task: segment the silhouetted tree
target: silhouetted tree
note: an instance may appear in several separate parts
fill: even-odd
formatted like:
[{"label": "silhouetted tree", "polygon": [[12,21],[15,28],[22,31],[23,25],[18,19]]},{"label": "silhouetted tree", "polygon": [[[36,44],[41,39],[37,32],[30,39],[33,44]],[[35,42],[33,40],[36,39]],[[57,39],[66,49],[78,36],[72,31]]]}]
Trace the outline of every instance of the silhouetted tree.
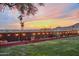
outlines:
[{"label": "silhouetted tree", "polygon": [[[39,10],[38,9],[35,4],[36,3],[0,3],[0,11],[5,10],[3,9],[7,6],[11,9],[15,8],[14,7],[21,13],[19,17],[17,18],[20,20],[21,28],[25,27],[24,26],[23,18],[24,16],[23,17],[24,14],[29,15],[35,15],[37,13],[35,12]],[[42,3],[38,3],[38,5],[43,6],[45,5]]]}]

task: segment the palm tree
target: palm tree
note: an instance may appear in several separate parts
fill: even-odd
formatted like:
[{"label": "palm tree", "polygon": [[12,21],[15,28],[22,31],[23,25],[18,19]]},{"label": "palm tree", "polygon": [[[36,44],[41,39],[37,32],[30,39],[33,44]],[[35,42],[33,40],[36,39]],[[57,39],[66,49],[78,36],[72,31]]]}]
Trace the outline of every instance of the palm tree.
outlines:
[{"label": "palm tree", "polygon": [[[20,16],[19,14],[18,19],[20,20],[21,28],[23,31],[24,24],[23,19],[24,15],[23,17],[24,14],[29,15],[35,15],[38,10],[38,9],[35,4],[36,3],[0,3],[0,11],[5,10],[3,9],[7,6],[11,9],[15,8],[14,7],[20,12]],[[45,5],[42,3],[38,3],[38,5],[43,6]]]}]

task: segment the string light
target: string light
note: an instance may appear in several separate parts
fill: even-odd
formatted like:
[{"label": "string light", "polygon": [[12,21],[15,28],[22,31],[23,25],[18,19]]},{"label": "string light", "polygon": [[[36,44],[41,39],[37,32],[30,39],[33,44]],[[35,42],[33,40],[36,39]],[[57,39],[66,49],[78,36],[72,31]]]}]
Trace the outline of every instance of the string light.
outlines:
[{"label": "string light", "polygon": [[34,35],[36,35],[36,33],[31,34]]},{"label": "string light", "polygon": [[44,35],[46,33],[41,33]]},{"label": "string light", "polygon": [[19,34],[15,34],[15,36],[19,36]]},{"label": "string light", "polygon": [[2,37],[1,33],[0,36],[1,37]]},{"label": "string light", "polygon": [[40,35],[40,33],[37,34]]},{"label": "string light", "polygon": [[26,34],[24,33],[21,35],[26,36]]},{"label": "string light", "polygon": [[78,32],[79,34],[79,31]]},{"label": "string light", "polygon": [[6,35],[9,36],[10,36],[10,34]]},{"label": "string light", "polygon": [[45,33],[48,34],[50,33]]}]

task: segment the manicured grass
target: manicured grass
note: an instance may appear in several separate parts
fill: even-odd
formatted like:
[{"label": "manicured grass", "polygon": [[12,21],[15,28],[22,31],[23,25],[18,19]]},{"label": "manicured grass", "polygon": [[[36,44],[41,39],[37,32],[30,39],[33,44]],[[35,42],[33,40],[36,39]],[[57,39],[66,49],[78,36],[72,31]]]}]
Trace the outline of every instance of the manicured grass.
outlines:
[{"label": "manicured grass", "polygon": [[11,56],[9,55],[14,56],[61,56],[59,55],[64,56],[73,56],[71,55],[75,56],[79,56],[79,37],[73,37],[71,38],[67,38],[63,39],[55,40],[46,41],[37,43],[32,43],[25,45],[19,46],[15,46],[3,48],[4,47],[0,48],[0,55],[7,55]]}]

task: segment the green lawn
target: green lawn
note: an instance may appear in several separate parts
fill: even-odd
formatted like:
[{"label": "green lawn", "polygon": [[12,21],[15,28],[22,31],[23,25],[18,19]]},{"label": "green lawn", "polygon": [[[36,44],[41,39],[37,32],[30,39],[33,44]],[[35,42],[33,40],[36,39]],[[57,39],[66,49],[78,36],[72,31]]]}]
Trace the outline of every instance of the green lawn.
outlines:
[{"label": "green lawn", "polygon": [[72,56],[70,55],[77,56],[78,55],[79,57],[79,37],[71,37],[73,38],[68,38],[57,40],[53,40],[47,41],[36,43],[32,43],[25,45],[19,46],[15,46],[3,48],[0,48],[0,55],[8,55],[11,56],[9,55],[14,56],[61,56],[59,55],[63,56],[67,55],[68,56]]}]

